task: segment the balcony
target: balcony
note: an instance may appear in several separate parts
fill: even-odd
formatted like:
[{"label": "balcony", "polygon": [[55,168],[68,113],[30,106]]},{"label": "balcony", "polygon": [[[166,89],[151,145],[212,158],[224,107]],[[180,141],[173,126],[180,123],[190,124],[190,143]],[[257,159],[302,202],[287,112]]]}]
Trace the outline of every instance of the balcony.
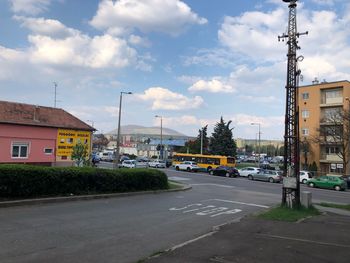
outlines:
[{"label": "balcony", "polygon": [[322,99],[320,106],[321,107],[332,107],[343,106],[343,97],[337,97],[333,98],[326,98]]},{"label": "balcony", "polygon": [[320,160],[321,163],[342,163],[343,160],[342,159],[339,155],[335,154],[322,154]]}]

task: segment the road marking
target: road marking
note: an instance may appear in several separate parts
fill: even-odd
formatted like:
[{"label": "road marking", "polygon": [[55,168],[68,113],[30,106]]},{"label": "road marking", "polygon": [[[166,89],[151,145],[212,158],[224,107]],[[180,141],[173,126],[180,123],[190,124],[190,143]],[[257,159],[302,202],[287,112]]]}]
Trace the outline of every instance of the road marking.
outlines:
[{"label": "road marking", "polygon": [[345,248],[350,248],[350,246],[348,245],[338,244],[334,243],[322,242],[310,240],[304,239],[295,238],[280,236],[276,235],[262,234],[257,234],[258,236],[274,238],[279,239],[291,240],[294,241],[318,244],[320,245],[333,246]]},{"label": "road marking", "polygon": [[[175,207],[169,208],[169,211],[182,211],[183,214],[194,212],[197,212],[196,215],[201,216],[206,216],[215,217],[220,215],[224,215],[235,214],[240,212],[243,210],[238,209],[234,209],[230,210],[226,207],[216,207],[215,205],[211,205],[203,206],[202,208],[202,204],[198,203],[194,203],[196,204],[190,204],[179,208]],[[198,207],[193,209],[185,210],[192,207]]]},{"label": "road marking", "polygon": [[190,180],[192,179],[180,177],[174,176],[170,177],[167,178],[173,180],[184,181]]},{"label": "road marking", "polygon": [[250,206],[265,208],[269,208],[269,206],[262,205],[250,203],[247,203],[235,201],[230,200],[216,199],[209,199],[204,201],[217,201],[230,203],[239,204]]},{"label": "road marking", "polygon": [[200,184],[191,184],[191,186],[214,186],[228,188],[236,188],[235,186],[231,186],[218,184],[208,183],[204,183]]}]

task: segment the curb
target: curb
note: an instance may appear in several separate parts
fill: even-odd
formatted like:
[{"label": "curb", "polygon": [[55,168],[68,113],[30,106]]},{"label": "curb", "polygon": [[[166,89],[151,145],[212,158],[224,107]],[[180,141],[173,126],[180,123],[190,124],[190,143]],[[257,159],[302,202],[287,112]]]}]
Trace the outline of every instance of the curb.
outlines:
[{"label": "curb", "polygon": [[134,196],[138,195],[155,194],[159,194],[169,192],[175,192],[184,191],[192,189],[192,186],[175,183],[183,186],[182,188],[176,189],[163,190],[143,191],[136,192],[116,193],[106,194],[84,195],[77,196],[57,197],[43,198],[31,199],[11,201],[0,201],[0,208],[4,208],[17,206],[32,205],[42,204],[57,203],[87,200],[102,199],[119,197]]}]

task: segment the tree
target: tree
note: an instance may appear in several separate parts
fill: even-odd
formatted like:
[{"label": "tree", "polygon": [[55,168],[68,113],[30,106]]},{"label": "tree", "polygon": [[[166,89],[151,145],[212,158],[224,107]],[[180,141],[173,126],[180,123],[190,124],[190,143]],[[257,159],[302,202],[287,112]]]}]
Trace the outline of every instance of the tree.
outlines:
[{"label": "tree", "polygon": [[215,125],[214,130],[210,139],[210,153],[215,155],[236,156],[236,149],[237,151],[236,143],[233,138],[232,132],[233,128],[229,128],[232,121],[228,121],[227,123],[223,120],[222,116],[219,122]]},{"label": "tree", "polygon": [[98,149],[99,151],[101,150],[108,145],[109,141],[103,134],[97,134],[93,135],[93,147],[94,149]]},{"label": "tree", "polygon": [[350,112],[341,108],[330,108],[325,112],[324,117],[321,121],[320,127],[316,136],[312,136],[311,139],[313,142],[317,143],[322,146],[321,152],[328,154],[332,154],[336,155],[341,159],[343,167],[343,173],[346,173],[349,162],[350,131]]},{"label": "tree", "polygon": [[75,161],[76,165],[80,167],[84,165],[88,165],[89,163],[89,157],[88,150],[88,146],[79,141],[78,142],[75,146],[73,146],[72,156],[71,154],[71,159]]},{"label": "tree", "polygon": [[195,140],[192,140],[185,143],[185,146],[178,150],[179,153],[188,153],[186,152],[193,154],[200,154],[201,146],[201,133],[203,133],[203,154],[208,154],[209,139],[207,136],[207,129],[208,125],[207,125],[199,129],[199,133]]}]

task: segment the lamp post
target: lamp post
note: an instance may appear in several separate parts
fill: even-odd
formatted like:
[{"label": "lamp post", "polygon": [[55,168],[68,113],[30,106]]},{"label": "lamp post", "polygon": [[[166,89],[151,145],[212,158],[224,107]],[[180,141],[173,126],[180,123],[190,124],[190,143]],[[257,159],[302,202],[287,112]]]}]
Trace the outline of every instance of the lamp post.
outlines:
[{"label": "lamp post", "polygon": [[160,158],[161,160],[165,159],[163,157],[163,147],[162,132],[162,119],[163,117],[159,115],[155,115],[156,118],[160,118],[161,122],[160,123]]},{"label": "lamp post", "polygon": [[203,152],[203,128],[202,128],[200,133],[201,137],[200,146],[200,153],[202,156]]},{"label": "lamp post", "polygon": [[258,125],[258,168],[260,168],[260,150],[261,134],[260,127],[260,123],[251,123],[251,125]]},{"label": "lamp post", "polygon": [[117,136],[116,153],[114,163],[114,168],[118,168],[119,159],[120,143],[120,129],[121,117],[122,99],[122,95],[125,94],[132,94],[132,92],[127,92],[121,91],[120,94],[119,112],[118,125]]}]

